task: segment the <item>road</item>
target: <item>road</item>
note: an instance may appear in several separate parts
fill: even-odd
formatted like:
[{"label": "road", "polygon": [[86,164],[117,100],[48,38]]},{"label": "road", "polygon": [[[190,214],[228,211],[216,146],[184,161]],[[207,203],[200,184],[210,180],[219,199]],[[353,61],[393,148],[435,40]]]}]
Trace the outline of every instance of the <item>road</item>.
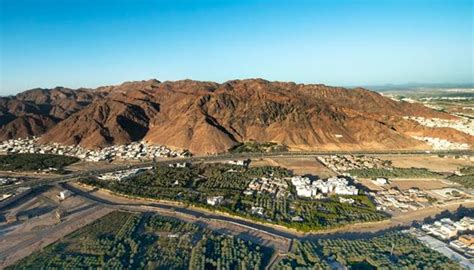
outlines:
[{"label": "road", "polygon": [[95,203],[118,210],[132,211],[137,212],[147,212],[152,211],[176,214],[182,214],[206,222],[215,220],[244,227],[273,237],[281,237],[287,239],[297,238],[300,237],[299,233],[283,230],[276,227],[257,223],[240,218],[227,215],[209,212],[203,209],[180,206],[178,203],[154,202],[142,200],[134,200],[123,197],[115,196],[105,196],[99,193],[87,191],[77,186],[66,183],[62,183],[62,187],[68,189],[72,192]]},{"label": "road", "polygon": [[[271,247],[276,251],[269,264],[267,269],[269,269],[288,253],[294,240],[305,240],[330,239],[342,238],[349,239],[366,238],[381,234],[387,231],[392,230],[400,231],[402,229],[409,227],[414,220],[421,220],[429,216],[433,216],[445,209],[438,208],[430,211],[421,211],[416,215],[408,215],[405,217],[399,217],[386,221],[375,223],[367,223],[351,225],[345,227],[337,228],[327,232],[301,233],[270,224],[263,224],[219,213],[214,213],[204,209],[181,206],[173,202],[159,202],[147,200],[135,199],[131,199],[111,194],[95,189],[89,190],[75,184],[63,183],[61,186],[86,199],[93,203],[98,204],[104,207],[122,211],[143,212],[155,212],[165,216],[169,216],[180,219],[187,222],[192,222],[199,225],[221,233],[231,234],[245,240],[250,240],[258,244]],[[474,207],[474,202],[469,205]],[[454,210],[457,208],[453,208],[449,210]]]},{"label": "road", "polygon": [[[433,215],[445,209],[438,208],[426,213],[420,213],[414,217],[398,217],[384,222],[356,224],[330,230],[311,233],[302,233],[279,226],[254,222],[245,219],[194,207],[187,207],[173,202],[169,202],[129,199],[124,197],[111,195],[106,196],[99,192],[92,192],[69,182],[85,176],[94,176],[109,172],[127,169],[151,166],[156,164],[163,165],[179,162],[200,162],[247,158],[286,157],[290,158],[295,157],[340,154],[348,154],[347,152],[287,152],[279,153],[237,154],[233,155],[229,154],[212,156],[183,158],[164,160],[153,162],[144,162],[132,165],[118,165],[108,169],[81,172],[57,177],[34,180],[10,187],[0,188],[0,193],[8,191],[23,186],[38,187],[44,185],[59,184],[92,204],[97,205],[104,209],[137,212],[156,212],[162,215],[175,217],[188,222],[193,222],[197,224],[222,233],[236,235],[245,240],[251,240],[259,244],[272,247],[277,251],[277,255],[273,258],[276,262],[282,255],[287,253],[291,246],[293,240],[312,240],[324,238],[366,238],[390,230],[397,230],[410,225],[413,220],[419,220],[425,217]],[[423,151],[395,151],[373,152],[351,152],[350,154],[363,154],[392,155],[396,154],[411,155],[419,155],[448,154],[446,152],[427,153]],[[0,260],[8,261],[8,254],[16,253],[33,242],[39,242],[44,243],[40,238],[23,241],[19,248],[0,253]],[[472,154],[472,151],[451,151],[449,154]],[[43,233],[39,238],[46,237]],[[50,241],[55,240],[51,237]]]},{"label": "road", "polygon": [[92,202],[96,203],[119,210],[141,212],[154,211],[169,212],[173,214],[181,214],[189,216],[202,221],[218,221],[224,223],[231,224],[247,228],[254,231],[275,237],[279,237],[287,239],[307,240],[311,240],[323,238],[337,238],[341,237],[350,238],[362,238],[375,235],[386,230],[405,228],[410,226],[413,221],[420,221],[427,217],[433,216],[447,209],[454,211],[461,205],[470,207],[474,207],[474,202],[465,203],[461,202],[447,206],[442,208],[434,207],[406,213],[384,221],[376,222],[369,222],[349,225],[332,229],[308,233],[304,233],[273,224],[267,224],[255,222],[250,220],[217,212],[212,212],[206,209],[197,207],[187,207],[175,202],[159,201],[136,199],[132,199],[103,192],[92,192],[74,184],[64,183],[63,187],[82,197],[86,198]]},{"label": "road", "polygon": [[37,230],[27,233],[3,235],[0,239],[0,269],[10,265],[38,250],[39,250],[59,240],[63,237],[83,227],[113,211],[112,209],[96,204],[91,204],[89,208],[74,214],[65,221],[56,225],[41,230]]},{"label": "road", "polygon": [[99,170],[87,171],[54,177],[50,177],[26,181],[20,184],[14,185],[9,185],[0,187],[0,193],[8,193],[13,191],[20,187],[35,187],[45,185],[49,185],[67,182],[76,180],[81,177],[95,176],[110,172],[113,172],[127,169],[136,168],[147,167],[155,165],[166,165],[178,162],[199,162],[220,161],[232,159],[239,159],[248,158],[253,159],[260,158],[283,157],[291,158],[293,157],[331,155],[340,154],[367,155],[431,155],[435,154],[452,155],[474,155],[474,151],[470,150],[446,151],[431,151],[411,150],[407,151],[403,150],[394,150],[390,151],[312,151],[290,152],[253,153],[226,154],[203,156],[198,156],[155,161],[147,161],[131,165],[118,165],[110,168]]}]

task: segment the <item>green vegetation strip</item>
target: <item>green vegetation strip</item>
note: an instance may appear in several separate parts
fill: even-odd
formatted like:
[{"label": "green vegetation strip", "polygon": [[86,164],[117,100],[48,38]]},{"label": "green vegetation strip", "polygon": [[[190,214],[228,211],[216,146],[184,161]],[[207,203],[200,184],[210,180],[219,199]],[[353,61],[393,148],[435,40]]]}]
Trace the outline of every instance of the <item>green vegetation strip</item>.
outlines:
[{"label": "green vegetation strip", "polygon": [[286,146],[271,142],[262,143],[254,142],[245,142],[232,147],[229,151],[229,152],[234,153],[255,153],[276,152],[283,152],[288,151],[288,147]]},{"label": "green vegetation strip", "polygon": [[[282,178],[290,176],[291,172],[283,168],[270,166],[248,168],[226,164],[195,164],[190,167],[182,168],[159,167],[151,172],[142,174],[122,181],[105,181],[92,178],[82,179],[82,183],[106,189],[116,193],[136,197],[169,200],[177,201],[213,210],[217,210],[256,221],[269,222],[304,231],[312,231],[337,227],[355,223],[380,221],[387,218],[387,214],[377,211],[375,206],[366,195],[350,196],[343,197],[355,199],[353,204],[341,203],[337,196],[319,200],[304,200],[296,197],[293,189],[290,196],[278,198],[270,194],[261,194],[245,195],[241,194],[247,187],[252,178],[259,177],[271,177]],[[219,195],[224,196],[224,201],[216,206],[207,205],[206,201],[208,197]],[[258,207],[262,207],[263,215],[254,211]]]},{"label": "green vegetation strip", "polygon": [[33,171],[44,170],[52,168],[60,173],[64,167],[79,161],[79,158],[67,156],[47,154],[8,154],[10,155],[0,156],[0,170],[7,171]]},{"label": "green vegetation strip", "polygon": [[320,240],[313,242],[307,241],[301,242],[295,241],[289,256],[280,261],[275,268],[279,270],[294,269],[334,269],[334,264],[340,264],[351,267],[348,269],[462,269],[455,262],[435,251],[427,247],[411,236],[403,233],[387,233],[383,235],[363,240],[348,240],[344,239],[326,240]]},{"label": "green vegetation strip", "polygon": [[459,170],[462,175],[457,175],[453,174],[447,178],[449,180],[460,184],[467,188],[474,188],[474,166],[468,166],[470,167],[465,167]]},{"label": "green vegetation strip", "polygon": [[114,212],[101,219],[67,236],[62,240],[47,247],[41,251],[33,254],[7,269],[264,269],[274,250],[233,237],[218,234],[189,223],[185,223],[177,220],[156,215],[146,214],[141,215],[121,212]]}]

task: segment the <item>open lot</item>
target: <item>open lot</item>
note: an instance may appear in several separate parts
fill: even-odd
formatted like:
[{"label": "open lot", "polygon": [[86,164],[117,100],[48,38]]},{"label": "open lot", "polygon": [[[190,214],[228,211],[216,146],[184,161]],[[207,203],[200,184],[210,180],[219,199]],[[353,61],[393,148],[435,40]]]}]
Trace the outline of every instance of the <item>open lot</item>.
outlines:
[{"label": "open lot", "polygon": [[[4,209],[0,213],[2,217],[0,221],[0,268],[2,269],[6,266],[11,264],[35,251],[43,248],[70,233],[97,219],[110,212],[111,210],[85,200],[77,196],[72,196],[61,202],[56,197],[60,190],[59,188],[53,188],[40,193],[28,195]],[[25,218],[15,221],[7,223],[4,217],[12,214],[16,214]],[[56,215],[56,210],[60,207],[65,213],[60,221]]]},{"label": "open lot", "polygon": [[321,178],[325,178],[337,175],[321,163],[314,157],[298,157],[296,158],[266,158],[258,160],[252,160],[250,167],[251,166],[280,166],[292,170],[295,174],[302,175],[309,174],[318,176]]},{"label": "open lot", "polygon": [[395,187],[401,190],[407,190],[411,188],[417,188],[423,190],[441,189],[442,188],[454,186],[454,185],[446,181],[439,179],[418,179],[414,180],[410,179],[392,179],[390,185],[391,187]]},{"label": "open lot", "polygon": [[428,156],[418,156],[396,155],[388,155],[380,157],[383,159],[392,161],[393,168],[394,167],[409,168],[414,167],[421,168],[425,168],[435,172],[452,172],[457,170],[462,167],[472,165],[473,161],[465,158],[461,157],[457,159],[451,156],[442,158],[436,155]]},{"label": "open lot", "polygon": [[367,188],[372,191],[380,191],[385,189],[381,186],[374,184],[371,179],[365,178],[359,178],[358,181],[359,182]]}]

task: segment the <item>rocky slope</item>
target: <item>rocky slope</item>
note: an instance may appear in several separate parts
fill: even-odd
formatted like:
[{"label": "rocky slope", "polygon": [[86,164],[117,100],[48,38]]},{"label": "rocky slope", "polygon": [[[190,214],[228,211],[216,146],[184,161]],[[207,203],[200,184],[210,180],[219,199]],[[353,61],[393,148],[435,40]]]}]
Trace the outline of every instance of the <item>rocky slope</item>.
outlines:
[{"label": "rocky slope", "polygon": [[67,118],[72,114],[82,109],[105,94],[91,90],[83,89],[74,90],[60,87],[52,89],[34,89],[23,92],[15,96],[5,97],[0,97],[0,140],[21,137],[35,136],[40,135],[54,126],[59,122]]},{"label": "rocky slope", "polygon": [[411,135],[426,135],[434,134],[438,137],[473,144],[473,137],[452,129],[436,130],[420,126],[402,116],[453,118],[448,114],[436,112],[421,105],[395,101],[365,89],[346,89],[321,85],[272,82],[259,79],[229,81],[221,84],[186,80],[173,82],[160,82],[156,80],[129,82],[116,86],[101,87],[93,90],[83,89],[74,91],[62,88],[49,90],[37,89],[28,91],[13,97],[0,99],[1,123],[0,139],[43,134],[41,141],[80,145],[86,147],[100,147],[113,144],[121,144],[139,140],[184,149],[201,154],[222,152],[241,142],[252,140],[263,142],[275,142],[289,146],[292,150],[379,149],[423,149],[427,147],[423,142],[412,139]]}]

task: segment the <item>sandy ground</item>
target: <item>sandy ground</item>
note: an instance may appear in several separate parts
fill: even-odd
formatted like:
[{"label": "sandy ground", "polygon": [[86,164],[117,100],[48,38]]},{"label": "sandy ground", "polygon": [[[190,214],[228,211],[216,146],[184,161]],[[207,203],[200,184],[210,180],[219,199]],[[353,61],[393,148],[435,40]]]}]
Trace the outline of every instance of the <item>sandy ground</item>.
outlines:
[{"label": "sandy ground", "polygon": [[295,158],[266,158],[259,160],[252,160],[250,167],[251,166],[279,166],[284,167],[291,170],[296,174],[301,175],[309,174],[318,176],[321,178],[325,178],[336,175],[336,174],[319,162],[316,158],[312,157],[299,157]]},{"label": "sandy ground", "polygon": [[361,178],[357,180],[366,187],[372,191],[380,191],[389,188],[397,188],[401,190],[407,190],[411,188],[417,188],[423,190],[427,190],[440,189],[448,187],[457,187],[460,185],[443,179],[433,179],[429,178],[425,179],[412,179],[414,178],[406,179],[399,178],[395,179],[390,179],[390,184],[386,186],[380,186],[373,183],[371,179],[365,178]]},{"label": "sandy ground", "polygon": [[455,159],[451,157],[447,158],[441,158],[436,155],[430,156],[397,156],[385,156],[379,157],[382,159],[391,160],[394,167],[398,167],[407,168],[413,167],[426,168],[432,171],[439,172],[452,172],[464,166],[471,166],[474,164],[470,161],[465,159]]},{"label": "sandy ground", "polygon": [[459,186],[450,182],[440,179],[415,179],[417,180],[411,179],[392,179],[390,185],[392,187],[396,187],[400,189],[401,190],[407,190],[414,187],[423,190],[441,189],[447,187]]},{"label": "sandy ground", "polygon": [[[19,221],[8,224],[4,222],[0,222],[0,269],[10,265],[36,251],[40,250],[44,247],[60,239],[66,235],[86,225],[112,211],[112,210],[86,201],[79,197],[75,196],[71,197],[60,203],[57,199],[56,195],[59,189],[54,188],[35,197],[29,199],[9,210],[14,211],[18,209],[32,211],[44,209],[40,213],[25,221]],[[59,206],[69,212],[60,223],[56,217],[55,209]]]},{"label": "sandy ground", "polygon": [[90,171],[104,169],[116,167],[117,165],[121,165],[134,164],[133,162],[109,162],[103,161],[97,162],[79,161],[64,168],[67,170],[74,171],[72,172],[79,171]]},{"label": "sandy ground", "polygon": [[385,189],[381,186],[374,184],[371,179],[365,178],[359,178],[358,181],[359,182],[370,190],[373,191],[380,191]]}]

